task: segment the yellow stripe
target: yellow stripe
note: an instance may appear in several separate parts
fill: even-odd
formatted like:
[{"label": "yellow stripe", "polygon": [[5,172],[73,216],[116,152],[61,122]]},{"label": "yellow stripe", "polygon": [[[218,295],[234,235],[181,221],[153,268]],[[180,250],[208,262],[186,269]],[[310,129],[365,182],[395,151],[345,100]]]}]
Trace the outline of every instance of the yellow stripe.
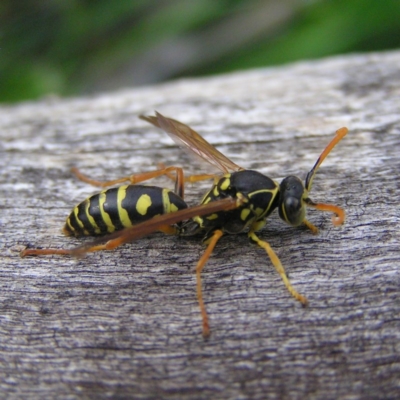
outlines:
[{"label": "yellow stripe", "polygon": [[212,189],[204,195],[202,199],[201,204],[208,204],[211,200],[210,194],[212,191]]},{"label": "yellow stripe", "polygon": [[84,210],[87,217],[96,234],[100,234],[101,232],[101,231],[97,224],[95,220],[91,214],[89,213],[90,201],[91,200],[87,199],[85,201],[85,206]]},{"label": "yellow stripe", "polygon": [[268,193],[273,193],[277,191],[279,186],[277,184],[277,187],[272,189],[263,189],[249,193],[249,197],[253,197],[251,196],[261,193],[270,192]]},{"label": "yellow stripe", "polygon": [[71,224],[70,219],[70,217],[68,217],[66,221],[66,225],[67,225],[70,231],[70,233],[68,233],[69,235],[74,234],[75,230]]},{"label": "yellow stripe", "polygon": [[175,212],[179,210],[177,206],[175,204],[171,203],[170,204],[170,211],[168,212]]},{"label": "yellow stripe", "polygon": [[267,208],[265,209],[261,215],[256,214],[258,218],[263,216],[264,215],[268,212],[270,208],[273,203],[273,199],[276,195],[278,191],[279,187],[279,185],[275,182],[274,182],[277,186],[273,189],[268,189],[270,190],[264,189],[252,192],[249,194],[249,198],[250,198],[257,194],[262,193],[271,193],[272,196]]},{"label": "yellow stripe", "polygon": [[107,227],[107,231],[110,233],[114,232],[115,230],[115,228],[109,216],[109,214],[104,211],[104,205],[106,198],[106,189],[99,194],[99,207],[101,215],[102,218]]},{"label": "yellow stripe", "polygon": [[74,207],[74,208],[73,212],[76,218],[76,220],[79,226],[83,231],[84,226],[82,222],[81,221],[78,216],[79,210],[78,206]]},{"label": "yellow stripe", "polygon": [[169,195],[171,192],[171,190],[167,189],[163,189],[162,194],[163,208],[164,214],[175,212],[179,210],[179,208],[172,202],[171,201]]},{"label": "yellow stripe", "polygon": [[169,213],[172,211],[171,208],[173,206],[176,208],[173,204],[172,205],[169,198],[169,194],[170,190],[167,189],[163,189],[162,191],[162,195],[163,209],[165,214]]},{"label": "yellow stripe", "polygon": [[117,204],[119,217],[121,224],[125,227],[130,227],[132,224],[130,220],[128,212],[122,206],[122,202],[126,197],[126,193],[127,185],[126,185],[119,187],[117,194]]}]

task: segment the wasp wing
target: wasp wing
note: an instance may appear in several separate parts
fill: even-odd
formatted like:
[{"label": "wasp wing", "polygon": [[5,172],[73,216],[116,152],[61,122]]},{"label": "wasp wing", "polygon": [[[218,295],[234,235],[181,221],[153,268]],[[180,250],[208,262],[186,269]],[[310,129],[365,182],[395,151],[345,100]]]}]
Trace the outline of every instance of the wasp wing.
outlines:
[{"label": "wasp wing", "polygon": [[158,230],[164,226],[168,226],[187,220],[196,216],[200,216],[212,214],[221,211],[226,211],[235,209],[241,206],[246,200],[243,198],[233,198],[229,197],[224,199],[184,209],[171,213],[160,215],[149,220],[110,234],[78,247],[72,250],[67,253],[77,256],[81,256],[90,251],[95,251],[95,247],[107,242],[114,241],[116,245],[113,248],[123,244],[145,236]]},{"label": "wasp wing", "polygon": [[140,116],[140,118],[150,123],[163,130],[179,145],[198,156],[223,172],[226,173],[233,171],[244,170],[220,152],[199,134],[188,126],[176,120],[165,117],[156,111],[156,116]]}]

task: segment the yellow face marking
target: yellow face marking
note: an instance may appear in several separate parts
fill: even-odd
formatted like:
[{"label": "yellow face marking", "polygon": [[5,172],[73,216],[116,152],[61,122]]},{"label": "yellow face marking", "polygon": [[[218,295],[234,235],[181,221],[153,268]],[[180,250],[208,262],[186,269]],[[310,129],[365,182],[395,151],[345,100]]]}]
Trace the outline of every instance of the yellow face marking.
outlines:
[{"label": "yellow face marking", "polygon": [[118,213],[121,224],[125,227],[130,227],[132,224],[130,220],[128,212],[122,207],[122,202],[125,198],[126,197],[126,193],[127,185],[126,185],[119,187],[117,194]]},{"label": "yellow face marking", "polygon": [[247,217],[248,217],[251,210],[248,208],[244,208],[241,212],[240,217],[242,221],[246,221]]},{"label": "yellow face marking", "polygon": [[205,218],[208,220],[213,220],[218,218],[218,214],[212,214],[208,216]]},{"label": "yellow face marking", "polygon": [[106,200],[106,196],[105,192],[107,191],[102,191],[99,195],[99,207],[101,215],[102,218],[107,227],[107,231],[110,233],[114,232],[115,230],[115,228],[110,218],[108,213],[104,211],[104,204]]},{"label": "yellow face marking", "polygon": [[137,212],[143,216],[147,214],[147,212],[148,208],[152,205],[152,201],[150,196],[146,194],[145,194],[141,196],[137,202],[136,207]]}]

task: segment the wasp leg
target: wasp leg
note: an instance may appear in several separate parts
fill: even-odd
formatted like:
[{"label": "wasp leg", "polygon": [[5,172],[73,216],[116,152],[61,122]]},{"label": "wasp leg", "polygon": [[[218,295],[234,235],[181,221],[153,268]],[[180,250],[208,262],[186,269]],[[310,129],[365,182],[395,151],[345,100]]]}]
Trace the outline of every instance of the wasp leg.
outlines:
[{"label": "wasp leg", "polygon": [[[20,257],[30,256],[53,255],[68,255],[78,257],[83,255],[87,252],[92,252],[104,250],[112,250],[128,241],[124,237],[119,237],[110,240],[103,244],[95,245],[85,248],[83,252],[76,249],[55,249],[51,248],[43,249],[26,249],[20,252]],[[175,227],[167,225],[162,225],[157,228],[157,230],[166,234],[173,235],[177,234],[177,230]]]},{"label": "wasp leg", "polygon": [[[200,309],[202,320],[203,337],[205,338],[209,337],[210,333],[208,318],[203,299],[202,292],[202,288],[201,273],[213,250],[219,239],[222,237],[223,233],[221,230],[216,230],[208,241],[207,240],[208,245],[204,253],[198,262],[196,268],[196,274],[197,296],[198,301]],[[89,248],[85,249],[85,252],[93,252],[103,250],[112,250],[126,242],[123,238],[117,238],[110,240],[104,244],[96,245]]]},{"label": "wasp leg", "polygon": [[319,231],[317,227],[307,220],[305,219],[304,218],[303,222],[307,227],[308,228],[310,229],[313,234],[318,234]]},{"label": "wasp leg", "polygon": [[297,300],[304,305],[307,305],[308,303],[307,299],[296,291],[291,284],[286,274],[285,270],[278,257],[271,247],[267,242],[262,240],[258,238],[253,229],[249,231],[248,235],[251,240],[265,250],[267,253],[277,272],[278,272],[290,294]]},{"label": "wasp leg", "polygon": [[[200,174],[196,175],[190,175],[184,178],[184,182],[193,183],[204,180],[213,179],[214,179],[214,182],[220,178],[220,176],[215,174]],[[165,175],[170,179],[174,181],[176,180],[176,178],[173,173],[167,172]],[[159,162],[158,166],[160,169],[164,169],[165,165]]]},{"label": "wasp leg", "polygon": [[200,309],[202,319],[203,337],[205,338],[209,337],[210,333],[208,318],[203,299],[202,292],[202,288],[201,273],[213,250],[219,239],[223,236],[223,232],[218,229],[213,232],[211,237],[207,241],[208,245],[205,252],[199,260],[196,267],[196,275],[197,293],[197,297]]},{"label": "wasp leg", "polygon": [[[108,240],[106,243],[92,246],[84,249],[84,252],[93,252],[105,250],[113,250],[123,244],[127,243],[126,237],[122,235],[121,236]],[[177,234],[177,230],[173,227],[168,225],[162,225],[158,227],[157,226],[157,230],[170,235]],[[74,249],[70,252],[76,256],[80,256],[81,254],[79,247],[78,249]]]},{"label": "wasp leg", "polygon": [[338,226],[343,224],[345,220],[345,211],[341,208],[338,206],[329,204],[319,203],[315,203],[309,199],[306,199],[305,201],[308,207],[311,207],[321,211],[331,212],[334,213],[334,217],[333,215],[332,220],[333,225]]},{"label": "wasp leg", "polygon": [[[27,249],[23,250],[20,254],[21,257],[30,256],[55,255],[81,256],[81,253],[77,253],[76,249],[62,249],[47,248],[43,249]],[[112,250],[117,247],[121,245],[126,242],[116,239],[114,239],[109,241],[104,244],[96,245],[85,249],[85,253],[88,252],[92,252],[104,250]]]},{"label": "wasp leg", "polygon": [[185,182],[193,183],[198,182],[203,180],[214,179],[214,182],[218,180],[220,177],[220,176],[213,174],[201,174],[197,175],[191,175],[187,177],[185,177]]},{"label": "wasp leg", "polygon": [[20,256],[22,257],[31,256],[52,255],[73,255],[71,250],[65,249],[56,249],[49,248],[45,249],[26,249],[22,251],[21,250]]},{"label": "wasp leg", "polygon": [[183,197],[184,193],[183,185],[185,180],[183,170],[182,168],[173,166],[169,167],[164,167],[158,170],[146,172],[138,174],[128,176],[113,180],[105,181],[101,181],[92,179],[83,174],[75,167],[71,168],[71,170],[78,179],[91,185],[101,187],[107,187],[116,185],[130,181],[131,184],[135,184],[149,180],[160,176],[165,175],[169,177],[175,181],[175,192],[181,197]]}]

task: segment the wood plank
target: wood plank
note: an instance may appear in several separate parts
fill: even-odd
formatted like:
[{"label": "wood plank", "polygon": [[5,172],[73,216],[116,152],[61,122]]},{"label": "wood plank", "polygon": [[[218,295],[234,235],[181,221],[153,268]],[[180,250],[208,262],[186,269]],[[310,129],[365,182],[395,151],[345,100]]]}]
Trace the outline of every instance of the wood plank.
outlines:
[{"label": "wood plank", "polygon": [[[340,57],[200,79],[187,79],[151,87],[131,89],[89,97],[66,99],[49,98],[39,101],[0,108],[1,298],[0,392],[15,398],[227,398],[395,398],[400,389],[399,249],[400,51]],[[79,260],[65,257],[19,258],[19,253],[26,245],[70,248],[83,241],[62,236],[60,230],[72,206],[98,190],[74,178],[69,171],[73,165],[94,178],[109,179],[156,168],[158,162],[184,166],[186,173],[208,172],[207,168],[183,152],[163,132],[138,119],[139,113],[151,114],[155,110],[190,125],[235,162],[243,167],[257,170],[279,181],[292,173],[303,179],[338,127],[347,126],[351,132],[324,161],[314,181],[312,199],[345,207],[348,219],[342,227],[333,227],[328,214],[310,211],[309,218],[321,231],[316,237],[304,229],[286,226],[274,212],[260,236],[274,247],[297,290],[309,298],[309,308],[304,308],[290,297],[264,252],[248,243],[246,234],[222,238],[203,273],[203,291],[212,331],[210,339],[204,342],[196,297],[194,267],[204,248],[199,238],[184,239],[155,234],[126,245],[112,252],[100,252]],[[196,204],[210,184],[206,182],[187,186],[187,203]],[[166,178],[153,182],[162,186],[172,185]]]}]

